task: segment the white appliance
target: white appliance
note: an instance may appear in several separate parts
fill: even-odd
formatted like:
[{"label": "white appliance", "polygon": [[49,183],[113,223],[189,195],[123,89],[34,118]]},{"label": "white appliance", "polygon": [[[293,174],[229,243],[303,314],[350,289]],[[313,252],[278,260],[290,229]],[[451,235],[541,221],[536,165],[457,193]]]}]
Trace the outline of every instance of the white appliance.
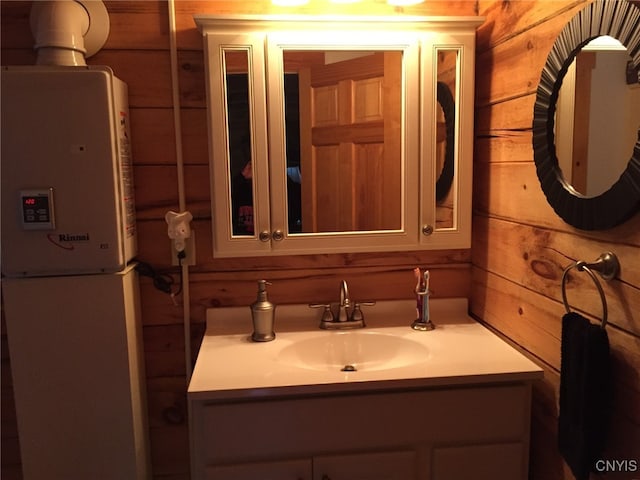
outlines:
[{"label": "white appliance", "polygon": [[2,104],[2,252],[2,274],[12,276],[59,275],[73,273],[119,272],[136,253],[136,237],[127,92],[127,86],[106,67],[84,67],[28,66],[24,67],[3,67],[1,80]]},{"label": "white appliance", "polygon": [[137,275],[132,265],[121,272],[111,274],[3,279],[2,284],[23,474],[25,480],[120,480],[146,480],[151,478],[148,452],[144,365]]},{"label": "white appliance", "polygon": [[108,67],[32,66],[28,67],[2,67],[1,87],[2,217],[2,293],[10,355],[24,480],[77,479],[150,479],[151,473],[149,455],[138,275],[130,261],[136,253],[136,240],[127,87]]}]

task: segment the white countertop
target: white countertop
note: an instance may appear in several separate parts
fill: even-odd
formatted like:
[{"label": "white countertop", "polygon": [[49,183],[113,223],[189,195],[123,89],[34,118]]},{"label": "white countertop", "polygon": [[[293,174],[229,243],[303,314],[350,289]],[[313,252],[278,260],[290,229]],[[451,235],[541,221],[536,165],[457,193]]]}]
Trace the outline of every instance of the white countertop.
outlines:
[{"label": "white countertop", "polygon": [[543,372],[541,368],[480,324],[467,316],[467,299],[433,299],[431,303],[431,317],[437,329],[428,332],[415,331],[409,327],[415,317],[415,302],[408,300],[378,302],[376,306],[363,308],[367,327],[352,332],[390,335],[423,345],[426,353],[418,362],[393,368],[363,369],[353,372],[344,372],[337,368],[311,368],[307,365],[282,361],[282,351],[297,342],[342,333],[318,329],[320,310],[311,310],[305,305],[281,305],[276,308],[276,340],[260,343],[249,340],[252,329],[250,308],[236,307],[212,309],[207,310],[207,328],[188,389],[189,398],[204,400],[226,400],[325,393],[376,391],[395,389],[471,385],[518,381],[529,381],[542,378]]}]

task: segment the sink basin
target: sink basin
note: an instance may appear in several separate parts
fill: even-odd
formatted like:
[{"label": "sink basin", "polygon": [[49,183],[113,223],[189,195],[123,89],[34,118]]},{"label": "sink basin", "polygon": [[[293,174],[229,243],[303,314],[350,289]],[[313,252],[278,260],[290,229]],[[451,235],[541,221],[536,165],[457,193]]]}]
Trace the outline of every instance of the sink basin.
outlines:
[{"label": "sink basin", "polygon": [[326,332],[320,335],[296,341],[285,347],[278,354],[277,361],[288,365],[315,370],[327,370],[351,372],[364,370],[369,371],[386,370],[424,362],[429,357],[429,351],[427,347],[418,342],[401,336],[372,331],[344,331],[342,332]]}]

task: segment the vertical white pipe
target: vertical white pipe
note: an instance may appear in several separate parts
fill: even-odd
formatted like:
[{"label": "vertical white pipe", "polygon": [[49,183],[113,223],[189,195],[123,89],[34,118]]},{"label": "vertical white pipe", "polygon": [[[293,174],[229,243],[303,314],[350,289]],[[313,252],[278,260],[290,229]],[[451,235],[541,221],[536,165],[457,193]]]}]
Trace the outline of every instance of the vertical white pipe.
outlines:
[{"label": "vertical white pipe", "polygon": [[[168,0],[170,55],[172,86],[172,96],[176,151],[176,160],[179,208],[181,212],[186,210],[186,203],[184,173],[180,108],[177,50],[176,35],[175,6],[174,0]],[[188,384],[192,375],[191,356],[190,299],[189,280],[189,267],[186,265],[182,265],[182,295],[183,313],[186,378]]]},{"label": "vertical white pipe", "polygon": [[85,58],[86,50],[83,36],[88,32],[90,20],[88,14],[81,4],[71,0],[57,0],[47,2],[37,3],[32,7],[31,24],[35,40],[34,49],[38,52],[36,64],[44,65],[86,66]]}]

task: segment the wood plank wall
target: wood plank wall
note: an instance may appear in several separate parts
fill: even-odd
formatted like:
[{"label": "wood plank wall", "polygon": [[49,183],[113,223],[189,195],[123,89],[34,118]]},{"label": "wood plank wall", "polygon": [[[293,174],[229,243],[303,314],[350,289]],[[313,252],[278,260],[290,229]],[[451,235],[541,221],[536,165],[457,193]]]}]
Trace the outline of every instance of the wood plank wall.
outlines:
[{"label": "wood plank wall", "polygon": [[[563,268],[575,260],[594,261],[601,252],[611,250],[619,256],[622,266],[621,276],[604,286],[609,308],[608,334],[612,348],[614,383],[611,431],[604,457],[609,460],[640,459],[640,265],[640,214],[623,225],[607,231],[585,232],[570,227],[556,216],[545,200],[537,179],[533,159],[531,130],[535,92],[541,70],[555,38],[567,21],[588,2],[581,0],[547,0],[521,1],[479,0],[479,13],[488,19],[479,29],[476,78],[476,134],[474,166],[474,209],[471,307],[473,314],[530,355],[545,369],[545,379],[535,386],[533,404],[531,478],[538,480],[573,479],[557,450],[556,430],[559,377],[561,318],[564,312],[560,287]],[[602,314],[599,296],[588,274],[573,271],[570,277],[568,294],[571,304],[595,318]],[[630,479],[639,475],[627,472],[597,476],[608,479]]]},{"label": "wood plank wall", "polygon": [[[369,0],[357,6],[333,5],[326,0],[313,0],[305,7],[290,9],[273,7],[269,0],[177,0],[176,5],[181,121],[187,207],[195,216],[198,264],[190,272],[192,342],[194,359],[202,336],[206,308],[227,305],[247,305],[254,300],[256,279],[264,277],[272,280],[271,299],[276,303],[310,302],[337,298],[339,280],[348,279],[353,297],[383,299],[410,298],[413,286],[412,268],[419,265],[431,268],[433,294],[438,297],[469,297],[471,290],[471,250],[371,254],[344,254],[214,260],[212,256],[204,65],[202,42],[192,18],[195,13],[350,13],[426,15],[476,15],[476,0],[436,1],[413,7],[391,7],[383,0]],[[166,210],[178,210],[177,171],[168,31],[168,3],[163,1],[104,1],[110,16],[110,34],[104,49],[88,60],[88,64],[109,65],[129,87],[136,196],[140,250],[139,259],[150,263],[159,271],[171,271],[169,245],[163,218]],[[174,306],[168,296],[155,290],[148,280],[143,279],[141,287],[153,471],[155,478],[166,480],[189,479],[184,338],[181,307]],[[0,2],[2,65],[22,65],[36,62],[28,21],[31,2]],[[2,364],[2,479],[21,478],[19,452],[6,340],[3,327]]]}]

